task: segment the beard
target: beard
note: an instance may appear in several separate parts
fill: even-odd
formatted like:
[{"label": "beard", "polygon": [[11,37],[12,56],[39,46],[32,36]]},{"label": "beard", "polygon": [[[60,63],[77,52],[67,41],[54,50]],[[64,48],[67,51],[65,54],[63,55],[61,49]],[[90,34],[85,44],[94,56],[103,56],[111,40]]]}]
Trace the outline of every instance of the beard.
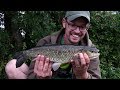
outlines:
[{"label": "beard", "polygon": [[75,44],[79,43],[79,42],[82,38],[83,37],[83,33],[76,33],[71,31],[69,35],[69,42],[73,43],[71,44]]}]

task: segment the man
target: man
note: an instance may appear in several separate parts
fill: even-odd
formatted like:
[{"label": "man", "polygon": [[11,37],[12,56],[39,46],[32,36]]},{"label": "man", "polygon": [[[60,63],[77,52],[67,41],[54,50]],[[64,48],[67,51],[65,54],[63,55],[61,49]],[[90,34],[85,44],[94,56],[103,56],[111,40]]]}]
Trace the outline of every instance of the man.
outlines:
[{"label": "man", "polygon": [[[76,79],[100,79],[101,77],[99,65],[100,64],[99,57],[94,59],[95,60],[90,60],[87,54],[85,53],[79,53],[80,60],[71,60],[71,63],[64,64],[60,65],[57,63],[53,65],[58,67],[57,70],[53,70],[52,65],[52,64],[50,61],[49,57],[47,58],[43,55],[39,55],[34,59],[36,60],[32,61],[29,67],[24,63],[21,67],[17,68],[15,68],[16,61],[15,59],[10,61],[6,66],[6,72],[9,78],[16,78],[20,79],[21,78],[26,79],[24,78],[33,79],[35,78],[40,79],[64,78],[67,79],[65,78],[71,79],[69,78]],[[69,44],[75,45],[94,46],[89,38],[88,31],[90,24],[90,15],[89,11],[67,11],[65,16],[62,21],[62,24],[63,28],[59,31],[51,35],[47,36],[42,39],[38,41],[37,46],[42,46],[46,44],[58,44],[58,45],[62,44],[66,44],[71,45]],[[15,76],[18,75],[18,72],[20,76]]]}]

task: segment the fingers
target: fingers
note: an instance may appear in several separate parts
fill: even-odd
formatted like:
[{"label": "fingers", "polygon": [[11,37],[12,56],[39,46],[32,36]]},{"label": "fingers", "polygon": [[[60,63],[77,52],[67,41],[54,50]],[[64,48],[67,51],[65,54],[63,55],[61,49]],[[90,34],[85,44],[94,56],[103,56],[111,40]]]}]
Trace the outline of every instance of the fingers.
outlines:
[{"label": "fingers", "polygon": [[71,60],[72,67],[75,68],[76,66],[74,60]]},{"label": "fingers", "polygon": [[86,63],[84,56],[82,53],[79,53],[80,60],[81,64],[81,66],[84,66]]},{"label": "fingers", "polygon": [[85,53],[79,53],[80,63],[81,61],[81,66],[82,66],[86,65],[90,63],[90,60],[87,54]]},{"label": "fingers", "polygon": [[52,63],[50,62],[48,66],[48,73],[47,77],[48,75],[52,76],[52,70],[51,72],[52,67]]},{"label": "fingers", "polygon": [[79,58],[74,58],[76,59],[71,61],[71,62],[73,66],[80,67],[81,65],[81,67],[86,65],[90,63],[90,60],[87,54],[85,53],[79,53],[78,56],[76,54],[75,56]]},{"label": "fingers", "polygon": [[[76,58],[76,60],[74,60],[75,67],[80,67],[80,64],[81,64],[80,60],[78,58]],[[76,56],[77,57],[77,56]]]},{"label": "fingers", "polygon": [[45,63],[43,69],[43,73],[47,73],[49,66],[48,68],[49,64],[49,58],[46,58]]},{"label": "fingers", "polygon": [[80,67],[80,63],[78,57],[80,56],[77,54],[75,54],[72,59],[71,62],[73,68]]},{"label": "fingers", "polygon": [[86,63],[87,64],[89,64],[90,63],[90,59],[86,53],[83,53]]},{"label": "fingers", "polygon": [[42,55],[41,55],[39,59],[38,70],[41,71],[43,70],[45,57]]},{"label": "fingers", "polygon": [[34,68],[34,72],[37,73],[38,66],[39,62],[40,55],[38,55],[36,59]]},{"label": "fingers", "polygon": [[45,57],[46,56],[40,55],[38,55],[36,59],[35,65],[34,68],[34,72],[39,76],[43,77],[52,76],[51,68],[52,64],[50,61],[50,59]]},{"label": "fingers", "polygon": [[75,59],[71,60],[71,63],[73,68],[73,72],[77,78],[86,78],[86,75],[88,67],[90,60],[87,54],[85,53],[79,53],[77,57],[79,58],[73,58]]},{"label": "fingers", "polygon": [[72,66],[73,68],[80,67],[80,65],[79,54],[75,54],[72,60],[71,61]]}]

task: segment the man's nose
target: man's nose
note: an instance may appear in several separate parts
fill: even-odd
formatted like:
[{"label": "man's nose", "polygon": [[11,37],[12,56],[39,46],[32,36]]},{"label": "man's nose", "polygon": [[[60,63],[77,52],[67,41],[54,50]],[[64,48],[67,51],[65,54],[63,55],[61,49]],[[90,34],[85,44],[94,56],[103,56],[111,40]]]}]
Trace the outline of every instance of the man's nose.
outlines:
[{"label": "man's nose", "polygon": [[80,28],[78,27],[74,30],[76,33],[80,33]]}]

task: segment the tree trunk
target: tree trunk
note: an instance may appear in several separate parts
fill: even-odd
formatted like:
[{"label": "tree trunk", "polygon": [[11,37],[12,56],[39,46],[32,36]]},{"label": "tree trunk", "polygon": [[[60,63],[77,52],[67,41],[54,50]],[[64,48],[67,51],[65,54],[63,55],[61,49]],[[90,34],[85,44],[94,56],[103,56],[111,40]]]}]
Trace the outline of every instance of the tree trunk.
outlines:
[{"label": "tree trunk", "polygon": [[13,21],[13,17],[14,19],[15,17],[16,16],[18,12],[16,11],[5,11],[4,14],[5,30],[8,32],[10,38],[10,42],[14,47],[12,49],[13,53],[14,52],[22,50],[23,46],[22,37],[19,29],[19,25]]}]

